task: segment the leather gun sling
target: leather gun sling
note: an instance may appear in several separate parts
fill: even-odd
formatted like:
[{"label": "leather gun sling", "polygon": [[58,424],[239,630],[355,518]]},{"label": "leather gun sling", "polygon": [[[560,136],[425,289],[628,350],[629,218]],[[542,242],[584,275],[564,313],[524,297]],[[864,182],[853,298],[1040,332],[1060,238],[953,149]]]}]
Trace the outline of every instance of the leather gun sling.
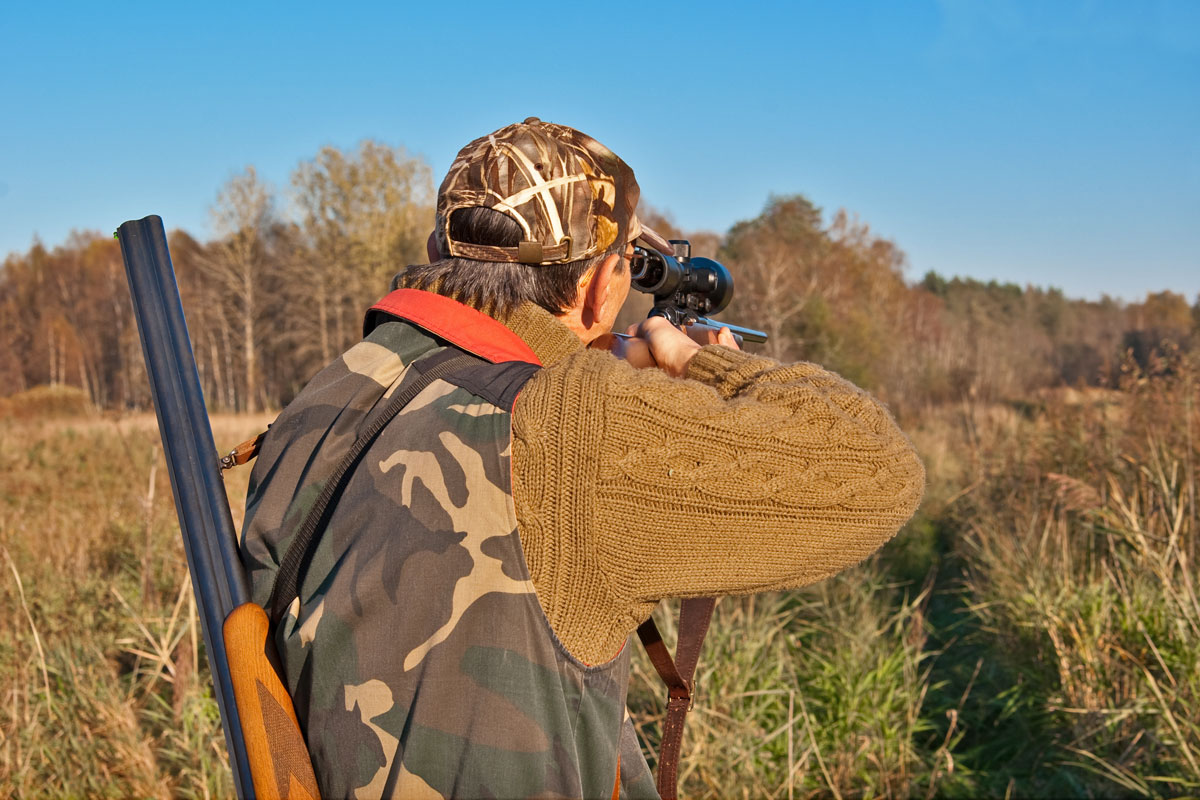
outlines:
[{"label": "leather gun sling", "polygon": [[260,450],[267,431],[263,431],[252,438],[242,442],[219,460],[219,470],[223,472],[234,467],[241,466],[256,458]]},{"label": "leather gun sling", "polygon": [[314,548],[328,520],[331,502],[340,495],[364,452],[388,423],[424,389],[434,381],[482,360],[474,356],[460,353],[420,371],[419,363],[412,370],[420,375],[396,393],[385,408],[363,430],[325,483],[324,489],[310,510],[288,548],[281,563],[267,607],[273,625],[278,625],[292,602],[298,595],[301,582]]},{"label": "leather gun sling", "polygon": [[707,632],[716,600],[712,597],[682,599],[680,611],[676,655],[672,658],[653,619],[647,619],[638,629],[638,635],[649,658],[668,689],[667,709],[662,729],[656,789],[664,800],[676,800],[678,786],[677,772],[684,722],[693,702],[694,674],[702,644]]}]

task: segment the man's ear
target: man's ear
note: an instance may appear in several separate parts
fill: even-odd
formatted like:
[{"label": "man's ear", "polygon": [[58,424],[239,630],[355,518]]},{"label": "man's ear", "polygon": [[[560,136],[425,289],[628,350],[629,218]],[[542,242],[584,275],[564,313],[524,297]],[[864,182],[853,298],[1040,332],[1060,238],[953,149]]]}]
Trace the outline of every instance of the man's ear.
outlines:
[{"label": "man's ear", "polygon": [[431,264],[441,260],[441,256],[438,250],[437,243],[436,232],[431,232],[427,240],[426,246],[428,261]]},{"label": "man's ear", "polygon": [[601,315],[602,310],[611,288],[617,265],[620,261],[620,256],[615,253],[611,253],[591,272],[590,277],[585,276],[586,280],[580,287],[584,295],[584,303],[582,311],[582,321],[585,326],[590,328]]}]

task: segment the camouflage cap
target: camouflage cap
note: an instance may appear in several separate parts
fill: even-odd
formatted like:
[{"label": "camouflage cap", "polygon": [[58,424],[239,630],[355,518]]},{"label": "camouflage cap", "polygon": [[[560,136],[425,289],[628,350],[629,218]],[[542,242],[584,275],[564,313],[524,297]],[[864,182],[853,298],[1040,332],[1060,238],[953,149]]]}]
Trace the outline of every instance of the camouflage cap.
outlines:
[{"label": "camouflage cap", "polygon": [[[514,262],[539,265],[577,261],[608,252],[621,243],[643,237],[653,248],[670,252],[668,241],[641,224],[634,212],[641,192],[631,168],[603,144],[575,129],[531,117],[473,141],[460,151],[439,188],[436,213],[436,235],[439,252],[444,256],[496,262]],[[450,216],[456,209],[484,206],[502,212],[519,224],[525,235],[517,247],[497,247],[456,241],[450,238]]]}]

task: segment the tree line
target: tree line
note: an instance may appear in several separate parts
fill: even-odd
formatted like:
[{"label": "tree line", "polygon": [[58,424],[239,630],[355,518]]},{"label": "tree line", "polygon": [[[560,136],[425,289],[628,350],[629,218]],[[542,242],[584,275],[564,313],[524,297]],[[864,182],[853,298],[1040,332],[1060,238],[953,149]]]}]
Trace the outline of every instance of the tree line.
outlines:
[{"label": "tree line", "polygon": [[[277,192],[250,167],[228,180],[210,208],[214,238],[204,243],[184,230],[171,231],[168,241],[205,395],[212,409],[242,411],[276,408],[291,398],[321,366],[360,337],[363,308],[383,294],[397,267],[424,257],[434,198],[429,166],[400,149],[367,140],[351,153],[328,146],[293,170],[287,192]],[[118,243],[100,233],[77,233],[52,251],[36,242],[25,255],[10,255],[0,268],[0,360],[0,396],[47,384],[79,386],[99,408],[148,409],[149,395]]]},{"label": "tree line", "polygon": [[[643,215],[662,233],[691,239],[694,254],[715,257],[729,267],[736,279],[735,301],[722,317],[769,332],[765,353],[778,358],[814,360],[879,393],[902,416],[945,402],[1024,400],[1045,387],[1115,385],[1126,360],[1147,364],[1163,347],[1188,350],[1200,347],[1200,304],[1171,291],[1152,293],[1140,302],[1070,300],[1057,289],[928,274],[916,282],[906,279],[906,257],[899,247],[844,210],[826,216],[802,194],[770,198],[761,214],[722,233],[687,233],[650,208]],[[327,147],[295,168],[286,191],[275,191],[250,166],[223,185],[211,208],[214,237],[208,242],[176,229],[168,239],[206,398],[214,410],[247,411],[282,407],[326,363],[360,337],[363,309],[383,294],[397,269],[425,258],[424,243],[432,224],[434,192],[430,167],[401,148],[366,140],[353,152]],[[95,407],[145,410],[150,402],[118,244],[100,233],[77,233],[52,250],[37,242],[25,253],[8,255],[0,273],[0,397],[44,385],[77,387]]]}]

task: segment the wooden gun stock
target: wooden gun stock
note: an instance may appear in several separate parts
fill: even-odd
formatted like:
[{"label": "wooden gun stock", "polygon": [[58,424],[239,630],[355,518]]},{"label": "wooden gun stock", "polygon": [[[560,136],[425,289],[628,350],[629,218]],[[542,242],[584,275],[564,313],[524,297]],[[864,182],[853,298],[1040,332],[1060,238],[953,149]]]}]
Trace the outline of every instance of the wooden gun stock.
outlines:
[{"label": "wooden gun stock", "polygon": [[263,607],[251,602],[243,604],[232,611],[223,624],[223,636],[228,656],[233,687],[247,753],[255,794],[259,800],[317,800],[319,793],[311,763],[290,696],[280,680],[274,664],[274,648],[269,636],[269,622]]}]

